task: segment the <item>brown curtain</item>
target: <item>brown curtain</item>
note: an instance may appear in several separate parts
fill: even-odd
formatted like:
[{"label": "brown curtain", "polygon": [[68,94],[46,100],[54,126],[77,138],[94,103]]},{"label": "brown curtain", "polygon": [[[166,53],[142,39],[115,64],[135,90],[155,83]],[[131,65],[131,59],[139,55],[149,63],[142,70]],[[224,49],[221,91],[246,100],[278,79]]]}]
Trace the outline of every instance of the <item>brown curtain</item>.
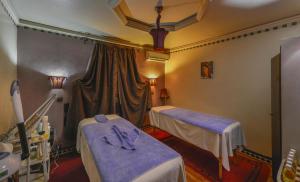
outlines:
[{"label": "brown curtain", "polygon": [[151,94],[149,82],[144,82],[139,75],[135,60],[135,50],[132,48],[125,48],[107,44],[97,43],[94,47],[92,54],[90,58],[88,70],[84,77],[74,82],[72,93],[72,101],[69,110],[65,129],[68,138],[75,139],[78,123],[85,118],[92,117],[97,114],[117,114],[127,119],[140,128],[142,126],[145,113],[151,106]]}]

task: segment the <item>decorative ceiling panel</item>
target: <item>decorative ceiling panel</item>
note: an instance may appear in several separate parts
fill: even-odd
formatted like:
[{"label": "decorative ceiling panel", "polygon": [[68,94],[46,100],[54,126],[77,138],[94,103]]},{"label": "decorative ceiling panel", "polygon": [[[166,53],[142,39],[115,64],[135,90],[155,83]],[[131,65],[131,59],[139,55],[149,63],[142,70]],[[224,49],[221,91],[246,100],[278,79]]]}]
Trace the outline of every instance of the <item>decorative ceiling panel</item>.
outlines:
[{"label": "decorative ceiling panel", "polygon": [[[163,3],[162,19],[161,20],[162,23],[175,23],[180,21],[184,19],[197,13],[200,8],[202,4],[202,0],[164,0]],[[157,3],[157,0],[149,0],[145,1],[137,0],[124,0],[130,12],[130,14],[124,14],[127,16],[149,24],[153,24],[156,20],[157,14],[155,10],[155,7]]]},{"label": "decorative ceiling panel", "polygon": [[[163,1],[161,0],[163,8],[161,21],[162,27],[170,31],[175,31],[190,25],[198,22],[202,17],[205,12],[208,2],[208,0],[165,0]],[[157,13],[155,9],[159,1],[155,0],[149,0],[145,1],[137,0],[111,0],[109,4],[111,5],[113,9],[125,25],[130,27],[149,32],[153,28],[155,28],[155,24],[157,16]]]}]

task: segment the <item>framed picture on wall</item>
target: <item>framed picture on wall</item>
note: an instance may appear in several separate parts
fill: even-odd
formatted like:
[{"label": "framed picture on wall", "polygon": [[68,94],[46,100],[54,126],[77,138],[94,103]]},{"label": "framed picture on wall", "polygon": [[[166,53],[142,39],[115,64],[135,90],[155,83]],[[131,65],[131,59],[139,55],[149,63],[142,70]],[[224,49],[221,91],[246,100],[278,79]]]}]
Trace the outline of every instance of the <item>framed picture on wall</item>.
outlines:
[{"label": "framed picture on wall", "polygon": [[213,77],[213,61],[208,61],[210,62],[201,62],[201,78],[204,79],[212,79]]}]

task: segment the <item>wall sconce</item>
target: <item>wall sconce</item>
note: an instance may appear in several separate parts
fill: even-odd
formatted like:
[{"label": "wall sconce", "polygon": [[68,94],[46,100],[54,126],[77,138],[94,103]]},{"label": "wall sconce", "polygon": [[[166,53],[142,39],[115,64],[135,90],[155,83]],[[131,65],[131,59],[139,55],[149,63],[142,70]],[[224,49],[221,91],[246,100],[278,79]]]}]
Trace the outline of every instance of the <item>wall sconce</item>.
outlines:
[{"label": "wall sconce", "polygon": [[52,89],[62,89],[64,81],[66,80],[66,77],[60,76],[50,76],[49,78],[51,82]]},{"label": "wall sconce", "polygon": [[150,81],[150,86],[156,86],[157,85],[156,78],[151,78]]}]

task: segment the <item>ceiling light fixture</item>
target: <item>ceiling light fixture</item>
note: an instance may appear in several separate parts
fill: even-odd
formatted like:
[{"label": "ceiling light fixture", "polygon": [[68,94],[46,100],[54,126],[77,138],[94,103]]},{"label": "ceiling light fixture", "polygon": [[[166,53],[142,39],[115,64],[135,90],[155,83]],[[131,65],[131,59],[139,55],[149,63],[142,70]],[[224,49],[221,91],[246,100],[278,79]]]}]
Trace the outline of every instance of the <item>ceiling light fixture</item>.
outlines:
[{"label": "ceiling light fixture", "polygon": [[159,0],[155,8],[156,11],[158,15],[156,21],[156,28],[150,30],[152,31],[148,32],[151,34],[153,38],[154,46],[153,45],[154,50],[163,51],[164,51],[164,41],[168,33],[168,31],[163,28],[160,27],[160,25],[161,13],[163,9],[162,0]]}]

